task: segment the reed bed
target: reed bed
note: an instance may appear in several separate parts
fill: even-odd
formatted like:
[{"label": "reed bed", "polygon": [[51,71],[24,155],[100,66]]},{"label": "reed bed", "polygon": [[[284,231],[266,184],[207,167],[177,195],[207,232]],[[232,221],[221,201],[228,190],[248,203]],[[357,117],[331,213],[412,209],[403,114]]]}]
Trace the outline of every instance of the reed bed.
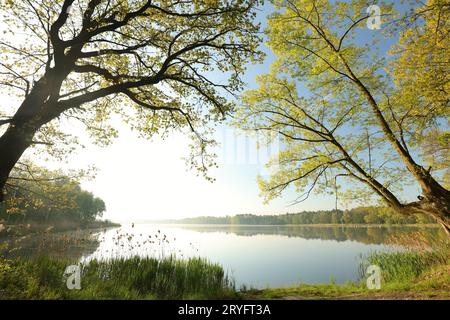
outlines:
[{"label": "reed bed", "polygon": [[399,249],[389,252],[373,252],[363,258],[359,271],[361,279],[365,279],[368,276],[364,273],[369,265],[376,265],[380,267],[382,279],[383,283],[396,282],[406,282],[416,278],[435,267],[445,265],[450,265],[450,241],[446,238],[438,234],[431,238],[429,236],[425,237],[421,232],[414,233],[393,239],[391,243],[397,245]]},{"label": "reed bed", "polygon": [[163,259],[135,257],[124,259],[113,259],[105,261],[92,260],[81,266],[81,290],[68,290],[63,276],[65,268],[72,263],[68,261],[57,260],[46,257],[26,260],[22,259],[0,262],[0,297],[6,299],[189,299],[196,299],[233,298],[235,294],[234,282],[227,275],[221,266],[201,258],[177,259],[174,255]]}]

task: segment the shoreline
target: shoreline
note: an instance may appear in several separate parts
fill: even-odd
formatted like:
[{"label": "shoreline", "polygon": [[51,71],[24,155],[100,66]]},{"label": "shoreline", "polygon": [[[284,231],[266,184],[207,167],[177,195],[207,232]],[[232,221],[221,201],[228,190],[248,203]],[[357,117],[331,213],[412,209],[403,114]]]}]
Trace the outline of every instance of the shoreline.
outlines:
[{"label": "shoreline", "polygon": [[[450,300],[450,263],[436,263],[413,277],[382,282],[380,289],[368,289],[365,281],[340,284],[331,283],[317,284],[300,284],[295,286],[279,287],[268,287],[264,289],[245,288],[235,289],[230,281],[225,286],[223,281],[228,281],[223,275],[222,266],[200,259],[184,260],[181,264],[177,260],[165,259],[171,265],[180,267],[183,275],[189,269],[188,265],[199,266],[204,270],[208,270],[221,277],[217,286],[210,287],[210,281],[204,281],[200,278],[190,279],[195,283],[201,283],[202,295],[197,292],[184,293],[176,288],[174,293],[172,287],[156,288],[145,284],[148,277],[155,278],[160,276],[166,279],[166,283],[172,281],[173,273],[158,274],[151,266],[151,259],[133,258],[124,261],[120,260],[96,263],[94,268],[100,270],[101,266],[114,265],[134,270],[138,270],[142,281],[137,282],[126,273],[124,277],[113,278],[109,280],[108,288],[120,287],[121,290],[105,290],[104,281],[96,272],[90,272],[84,276],[84,285],[87,290],[67,290],[64,286],[54,285],[60,281],[54,281],[42,286],[39,290],[30,290],[27,283],[42,282],[42,279],[59,279],[68,261],[63,260],[53,260],[48,258],[31,260],[0,261],[0,266],[4,267],[4,279],[0,283],[0,291],[6,299],[32,299],[45,300],[60,299],[64,300],[77,299],[127,299],[140,300],[153,299],[160,300],[165,299],[238,300],[342,300]],[[132,291],[136,285],[142,290]],[[129,291],[134,293],[131,295],[123,295]]]},{"label": "shoreline", "polygon": [[136,224],[147,224],[163,226],[200,226],[223,227],[342,227],[346,228],[350,227],[354,228],[375,227],[379,228],[388,227],[415,227],[419,228],[423,227],[428,228],[437,228],[442,227],[438,224],[225,224],[193,223],[180,223],[160,222],[156,221],[154,222],[136,222]]},{"label": "shoreline", "polygon": [[97,221],[90,222],[86,224],[79,224],[70,222],[60,223],[38,224],[34,223],[12,224],[9,225],[4,222],[0,222],[0,225],[4,227],[0,231],[0,238],[14,237],[34,234],[43,233],[50,233],[71,231],[82,230],[88,230],[119,227],[122,224],[106,220],[95,220]]}]

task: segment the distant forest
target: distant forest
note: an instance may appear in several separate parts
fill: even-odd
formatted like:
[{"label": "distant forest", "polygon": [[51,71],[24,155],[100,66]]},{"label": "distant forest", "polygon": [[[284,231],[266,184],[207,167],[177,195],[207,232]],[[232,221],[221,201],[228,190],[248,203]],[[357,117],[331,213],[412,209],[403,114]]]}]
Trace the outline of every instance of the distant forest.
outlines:
[{"label": "distant forest", "polygon": [[437,222],[433,219],[422,214],[405,215],[399,214],[388,208],[380,207],[361,207],[348,210],[308,211],[297,213],[290,213],[282,215],[263,215],[245,214],[232,216],[218,217],[205,216],[175,220],[164,220],[163,223],[202,224],[261,225],[287,225],[310,224],[385,224],[389,225],[394,224],[432,224]]}]

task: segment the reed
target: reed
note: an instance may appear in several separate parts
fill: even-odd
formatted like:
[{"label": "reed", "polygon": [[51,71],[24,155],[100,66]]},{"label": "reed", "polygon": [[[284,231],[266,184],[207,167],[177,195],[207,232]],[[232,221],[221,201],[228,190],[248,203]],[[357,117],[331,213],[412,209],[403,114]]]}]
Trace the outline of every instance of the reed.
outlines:
[{"label": "reed", "polygon": [[71,290],[67,289],[63,276],[65,268],[72,263],[62,260],[57,260],[46,257],[25,260],[21,259],[17,260],[0,262],[4,266],[0,270],[0,296],[5,299],[208,299],[233,298],[236,294],[233,280],[228,277],[221,266],[201,258],[179,259],[171,256],[163,259],[137,257],[113,259],[105,261],[92,260],[81,265],[81,290]]},{"label": "reed", "polygon": [[361,279],[367,278],[365,271],[368,265],[378,265],[381,269],[382,282],[386,283],[393,282],[402,282],[409,281],[418,277],[425,272],[437,266],[450,264],[450,242],[445,237],[426,238],[419,232],[396,238],[394,244],[399,245],[399,250],[390,252],[373,252],[363,258],[359,271]]}]

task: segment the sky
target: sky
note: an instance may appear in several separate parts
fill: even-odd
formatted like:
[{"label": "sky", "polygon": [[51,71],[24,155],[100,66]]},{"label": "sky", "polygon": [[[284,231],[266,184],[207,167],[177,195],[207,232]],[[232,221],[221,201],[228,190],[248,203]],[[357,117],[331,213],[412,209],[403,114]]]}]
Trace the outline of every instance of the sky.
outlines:
[{"label": "sky", "polygon": [[[198,216],[219,216],[249,213],[256,214],[281,214],[306,210],[334,208],[334,197],[315,197],[301,204],[292,207],[291,203],[297,196],[291,189],[281,198],[264,205],[256,180],[258,174],[266,177],[269,173],[264,165],[269,156],[276,154],[277,146],[272,146],[272,151],[264,149],[257,152],[255,139],[243,136],[237,136],[231,127],[221,126],[214,135],[220,145],[214,150],[218,156],[218,168],[210,171],[209,175],[216,180],[212,183],[200,176],[186,164],[185,158],[189,155],[189,139],[181,134],[175,133],[164,139],[155,136],[151,141],[139,138],[124,125],[120,129],[119,137],[110,146],[102,148],[91,145],[67,161],[69,166],[75,165],[79,167],[93,165],[99,169],[93,181],[83,181],[82,187],[94,193],[105,201],[107,208],[104,218],[122,222],[140,220],[174,219]],[[249,88],[256,87],[255,77],[269,70],[270,63],[276,58],[264,44],[262,48],[267,55],[263,64],[250,66],[243,78]],[[267,3],[258,16],[258,20],[265,24],[265,17],[272,9]]]},{"label": "sky", "polygon": [[[230,127],[223,126],[215,133],[220,146],[215,150],[218,155],[218,168],[211,170],[209,174],[216,180],[212,183],[197,174],[195,170],[190,170],[184,159],[189,155],[189,139],[181,134],[172,134],[166,140],[156,136],[151,140],[145,140],[140,138],[124,124],[119,129],[119,136],[109,147],[98,147],[84,140],[85,148],[72,155],[62,163],[52,161],[44,163],[51,168],[81,168],[94,165],[98,170],[94,180],[82,181],[82,187],[104,200],[107,208],[103,218],[121,222],[181,218],[199,216],[219,216],[249,213],[256,214],[281,214],[306,210],[331,209],[335,207],[334,196],[312,195],[308,200],[293,206],[289,205],[296,197],[294,190],[288,190],[282,197],[267,204],[263,203],[256,180],[257,174],[268,175],[264,165],[266,158],[276,152],[278,146],[272,146],[271,153],[267,150],[256,151],[255,141],[244,137],[237,138]],[[255,87],[255,76],[267,72],[274,57],[266,46],[262,46],[268,57],[262,65],[250,66],[244,78],[250,88]],[[257,18],[263,23],[267,14],[272,10],[267,3]]]}]

